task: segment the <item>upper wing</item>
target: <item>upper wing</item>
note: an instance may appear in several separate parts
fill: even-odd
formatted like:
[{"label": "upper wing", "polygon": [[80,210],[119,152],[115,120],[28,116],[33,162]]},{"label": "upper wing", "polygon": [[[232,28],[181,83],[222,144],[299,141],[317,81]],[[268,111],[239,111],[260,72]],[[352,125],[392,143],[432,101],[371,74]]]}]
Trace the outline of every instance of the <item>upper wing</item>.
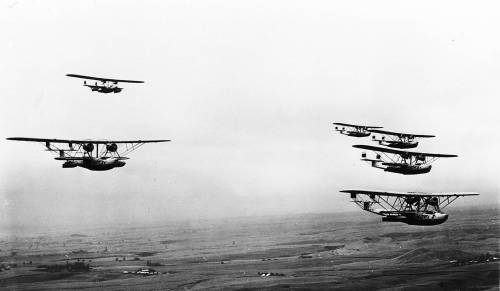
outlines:
[{"label": "upper wing", "polygon": [[357,127],[374,128],[381,128],[383,127],[376,126],[372,126],[358,125],[343,123],[334,122],[333,124],[338,125],[344,126]]},{"label": "upper wing", "polygon": [[80,144],[89,143],[96,144],[125,143],[150,143],[165,142],[169,142],[172,140],[165,140],[167,139],[159,140],[120,140],[116,141],[110,140],[76,140],[54,139],[36,138],[16,137],[11,137],[6,139],[9,140],[22,141],[39,142],[62,143],[69,143]]},{"label": "upper wing", "polygon": [[144,83],[144,81],[126,80],[115,79],[98,77],[87,76],[75,74],[67,74],[66,76],[78,78],[93,80],[106,81],[118,82],[135,83]]},{"label": "upper wing", "polygon": [[443,197],[464,196],[475,196],[480,194],[476,192],[451,192],[435,193],[413,192],[408,192],[386,191],[371,190],[355,189],[349,189],[339,191],[344,193],[359,194],[373,195],[386,196],[393,196],[402,197],[407,196],[412,197],[416,196],[429,197],[434,197],[439,196]]},{"label": "upper wing", "polygon": [[420,156],[435,157],[458,157],[457,155],[447,154],[441,154],[427,153],[417,152],[398,150],[390,148],[386,148],[374,146],[366,145],[353,145],[353,147],[363,149],[382,152],[395,154],[404,155]]},{"label": "upper wing", "polygon": [[374,129],[376,130],[370,130],[373,132],[383,134],[399,136],[409,136],[423,138],[428,138],[435,137],[435,135],[423,135],[415,134],[401,133],[388,131],[380,130]]}]

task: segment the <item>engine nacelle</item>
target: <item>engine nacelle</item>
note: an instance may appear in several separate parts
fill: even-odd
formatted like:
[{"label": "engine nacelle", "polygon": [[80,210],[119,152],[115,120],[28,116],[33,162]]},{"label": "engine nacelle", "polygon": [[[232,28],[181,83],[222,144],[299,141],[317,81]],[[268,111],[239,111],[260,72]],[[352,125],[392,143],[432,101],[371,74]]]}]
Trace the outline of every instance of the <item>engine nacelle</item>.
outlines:
[{"label": "engine nacelle", "polygon": [[412,205],[419,202],[420,201],[420,197],[416,196],[412,196],[414,197],[409,197],[405,199],[406,203],[410,204],[411,205]]},{"label": "engine nacelle", "polygon": [[117,144],[113,143],[111,144],[107,144],[106,147],[107,151],[112,152],[116,152],[118,148]]},{"label": "engine nacelle", "polygon": [[84,144],[83,146],[83,150],[87,152],[92,152],[94,149],[94,145],[91,143],[87,143],[89,144]]},{"label": "engine nacelle", "polygon": [[428,199],[427,198],[427,202],[426,200],[427,204],[428,204],[432,206],[438,206],[439,202],[439,201],[438,197],[432,197]]}]

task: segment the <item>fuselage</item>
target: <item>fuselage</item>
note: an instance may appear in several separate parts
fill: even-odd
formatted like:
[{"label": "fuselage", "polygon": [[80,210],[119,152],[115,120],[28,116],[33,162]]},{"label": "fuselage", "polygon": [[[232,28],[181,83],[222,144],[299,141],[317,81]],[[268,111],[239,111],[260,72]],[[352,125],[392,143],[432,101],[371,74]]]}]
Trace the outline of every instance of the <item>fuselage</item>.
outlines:
[{"label": "fuselage", "polygon": [[416,141],[409,141],[411,142],[401,141],[383,140],[379,140],[379,144],[385,146],[389,147],[394,148],[404,149],[413,148],[417,147],[419,143]]},{"label": "fuselage", "polygon": [[365,137],[370,135],[370,132],[358,131],[345,131],[340,133],[342,134],[355,137]]},{"label": "fuselage", "polygon": [[64,168],[69,168],[80,167],[88,169],[94,171],[103,171],[110,170],[117,167],[122,167],[126,164],[125,162],[115,158],[108,158],[104,159],[100,158],[92,158],[94,157],[86,159],[80,160],[69,160],[65,162],[62,166]]},{"label": "fuselage", "polygon": [[403,163],[399,165],[391,165],[384,168],[384,171],[388,172],[397,173],[405,175],[411,175],[422,174],[430,172],[432,167],[431,165],[413,165],[403,164]]},{"label": "fuselage", "polygon": [[401,213],[400,215],[390,215],[382,217],[382,221],[387,222],[400,222],[405,223],[411,225],[437,225],[445,222],[448,218],[448,214],[441,213],[437,212],[409,212],[405,213]]},{"label": "fuselage", "polygon": [[123,88],[117,87],[98,86],[93,85],[84,85],[91,88],[91,91],[96,91],[102,93],[117,93],[121,92]]}]

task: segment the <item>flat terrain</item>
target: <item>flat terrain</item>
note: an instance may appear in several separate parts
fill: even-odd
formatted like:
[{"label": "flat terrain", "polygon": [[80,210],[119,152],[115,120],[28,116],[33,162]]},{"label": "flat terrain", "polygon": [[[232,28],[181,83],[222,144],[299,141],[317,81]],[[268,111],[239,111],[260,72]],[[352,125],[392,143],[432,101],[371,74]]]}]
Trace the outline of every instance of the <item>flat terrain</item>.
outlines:
[{"label": "flat terrain", "polygon": [[[426,227],[410,226],[399,223],[383,223],[379,217],[361,211],[342,214],[318,214],[257,218],[246,218],[178,223],[152,227],[125,227],[89,229],[75,233],[71,231],[6,234],[0,239],[0,261],[3,267],[0,273],[0,289],[26,290],[61,289],[93,289],[104,288],[112,290],[153,289],[158,290],[177,289],[280,290],[299,289],[372,290],[376,289],[405,290],[499,290],[500,248],[499,209],[491,208],[470,210],[449,210],[450,218],[443,225]],[[90,266],[90,270],[68,271],[64,266],[68,263],[73,264],[78,258]],[[160,274],[148,276],[124,273],[124,271],[134,271],[148,265]],[[277,276],[260,276],[259,272],[272,273]]]}]

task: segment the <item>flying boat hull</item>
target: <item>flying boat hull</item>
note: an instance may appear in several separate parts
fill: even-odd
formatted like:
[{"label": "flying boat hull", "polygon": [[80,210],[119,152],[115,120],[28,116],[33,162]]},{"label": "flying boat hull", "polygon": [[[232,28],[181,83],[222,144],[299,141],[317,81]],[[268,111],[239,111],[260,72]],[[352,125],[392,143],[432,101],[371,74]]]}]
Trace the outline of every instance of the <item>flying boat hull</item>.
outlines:
[{"label": "flying boat hull", "polygon": [[393,141],[389,142],[385,141],[381,141],[383,142],[380,142],[380,145],[386,146],[392,148],[407,149],[411,148],[415,148],[417,147],[419,143],[417,142],[405,142]]},{"label": "flying boat hull", "polygon": [[366,132],[350,131],[352,132],[347,132],[343,134],[354,137],[365,137],[370,136],[371,133],[370,132]]},{"label": "flying boat hull", "polygon": [[413,175],[429,173],[432,167],[433,166],[429,165],[427,166],[420,167],[404,166],[395,166],[397,167],[389,166],[383,170],[383,171],[407,175]]},{"label": "flying boat hull", "polygon": [[425,226],[438,225],[444,223],[448,218],[448,214],[440,213],[422,213],[417,212],[413,213],[408,213],[401,215],[386,216],[382,218],[382,221],[387,222],[400,222],[405,223],[409,225],[418,225]]}]

